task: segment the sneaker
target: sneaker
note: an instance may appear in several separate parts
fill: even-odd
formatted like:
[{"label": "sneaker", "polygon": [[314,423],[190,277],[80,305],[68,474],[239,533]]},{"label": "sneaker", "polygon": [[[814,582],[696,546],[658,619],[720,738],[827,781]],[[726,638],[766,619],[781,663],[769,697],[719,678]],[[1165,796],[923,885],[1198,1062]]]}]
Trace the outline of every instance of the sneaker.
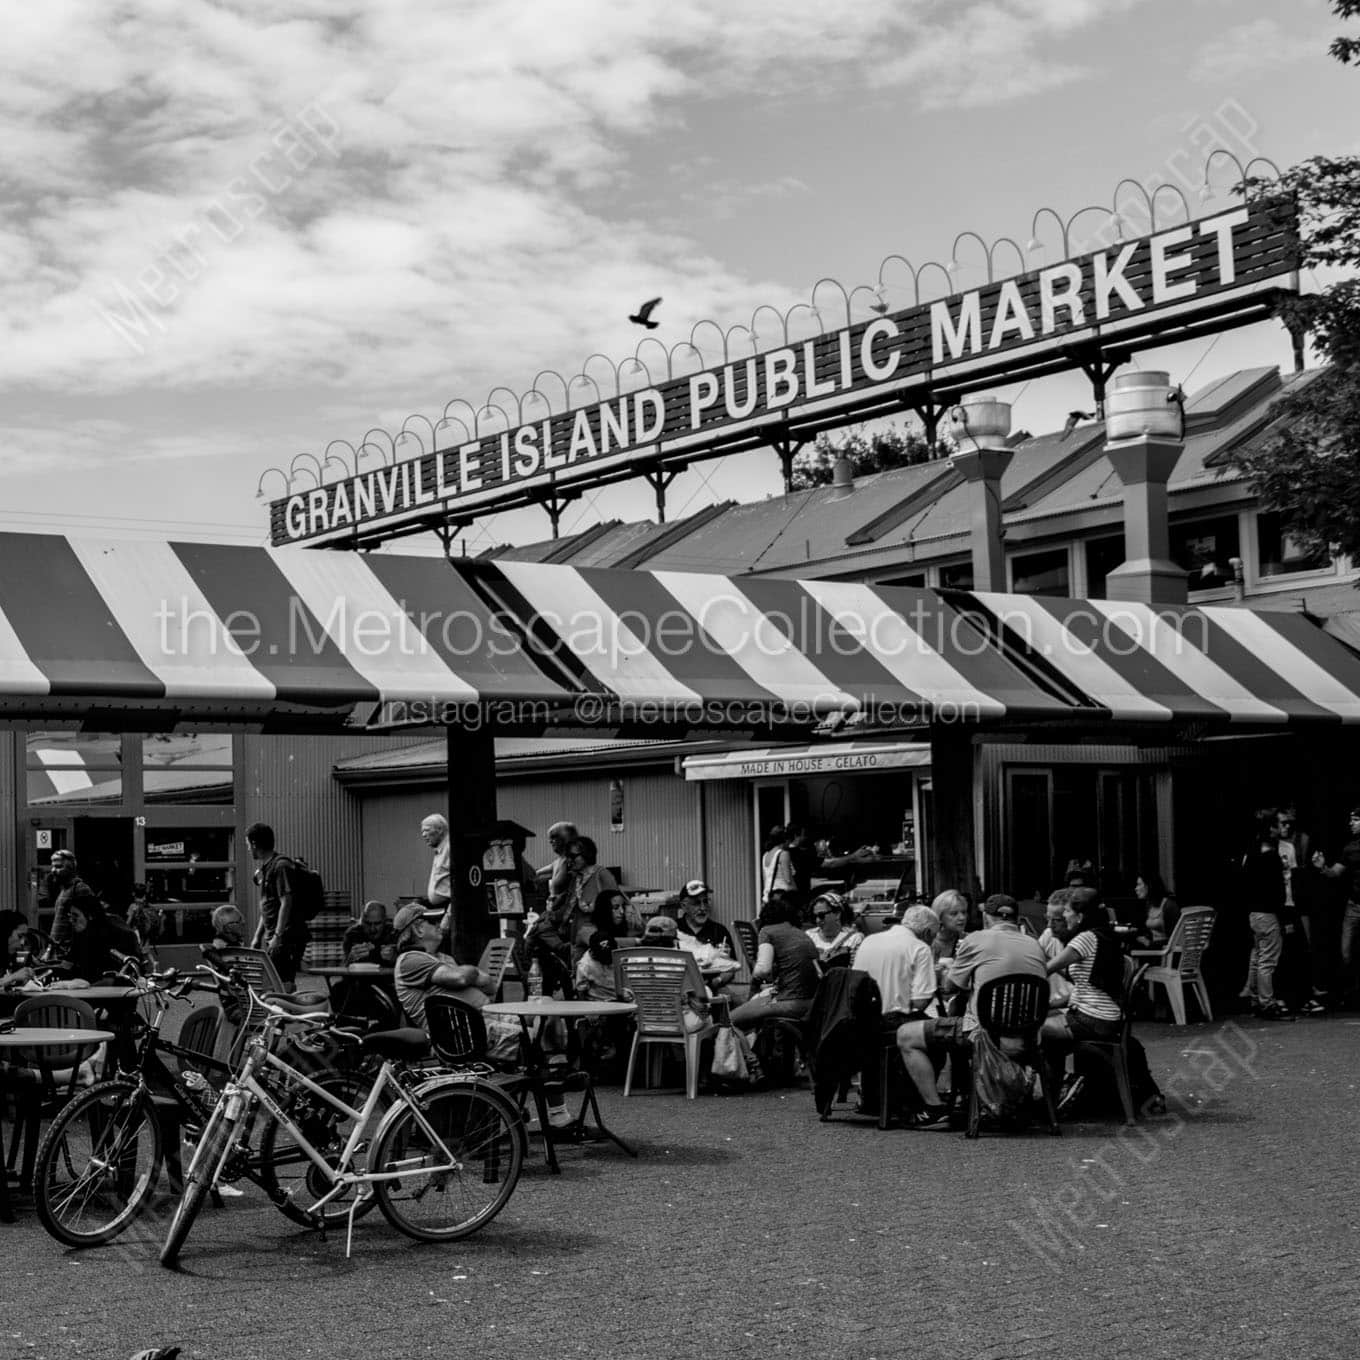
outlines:
[{"label": "sneaker", "polygon": [[922,1131],[931,1131],[948,1130],[951,1126],[948,1108],[943,1105],[923,1110],[917,1115],[912,1127]]},{"label": "sneaker", "polygon": [[[550,1129],[560,1129],[570,1127],[575,1121],[565,1106],[549,1108],[548,1118]],[[526,1121],[526,1131],[531,1134],[539,1133],[541,1128],[536,1114]]]},{"label": "sneaker", "polygon": [[1085,1078],[1079,1074],[1065,1078],[1056,1105],[1056,1110],[1060,1113],[1067,1111],[1074,1105],[1085,1085]]},{"label": "sneaker", "polygon": [[1311,998],[1299,1008],[1299,1014],[1314,1016],[1327,1014],[1327,1008],[1316,999]]},{"label": "sneaker", "polygon": [[1258,1019],[1274,1021],[1294,1021],[1296,1017],[1287,1009],[1282,1002],[1277,1001],[1260,1007],[1257,1013]]}]

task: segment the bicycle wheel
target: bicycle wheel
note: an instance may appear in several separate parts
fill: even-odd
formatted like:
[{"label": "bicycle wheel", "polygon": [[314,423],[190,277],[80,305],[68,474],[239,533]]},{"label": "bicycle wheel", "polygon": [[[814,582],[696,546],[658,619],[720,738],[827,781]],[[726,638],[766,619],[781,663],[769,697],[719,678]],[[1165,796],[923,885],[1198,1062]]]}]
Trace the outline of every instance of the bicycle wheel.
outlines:
[{"label": "bicycle wheel", "polygon": [[162,1159],[162,1134],[149,1093],[136,1082],[116,1078],[90,1087],[68,1102],[55,1117],[36,1155],[34,1186],[37,1214],[47,1232],[66,1246],[79,1248],[107,1244],[138,1218],[152,1198]]},{"label": "bicycle wheel", "polygon": [[[294,1135],[271,1117],[260,1136],[258,1167],[259,1182],[273,1204],[290,1220],[305,1227],[318,1226],[305,1207],[318,1201],[331,1187],[329,1180],[299,1145]],[[307,1139],[332,1167],[336,1166],[353,1131],[355,1121],[302,1089],[287,1111]],[[316,1083],[354,1108],[361,1108],[369,1094],[370,1084],[355,1073],[332,1072],[312,1078]],[[327,1228],[346,1224],[357,1187],[347,1187],[321,1211]],[[373,1208],[370,1195],[355,1212],[356,1219]]]},{"label": "bicycle wheel", "polygon": [[451,1241],[473,1233],[489,1223],[508,1201],[518,1181],[524,1157],[523,1127],[517,1107],[498,1091],[481,1084],[459,1082],[439,1086],[419,1096],[423,1117],[438,1138],[433,1140],[409,1105],[401,1106],[381,1128],[367,1169],[375,1174],[402,1172],[402,1178],[374,1182],[376,1201],[389,1222],[404,1234],[421,1241]]},{"label": "bicycle wheel", "polygon": [[227,1108],[228,1100],[240,1101],[240,1096],[223,1098],[212,1111],[185,1173],[183,1193],[174,1213],[159,1259],[163,1266],[173,1266],[201,1208],[224,1152],[236,1132],[242,1117],[240,1110],[228,1119]]}]

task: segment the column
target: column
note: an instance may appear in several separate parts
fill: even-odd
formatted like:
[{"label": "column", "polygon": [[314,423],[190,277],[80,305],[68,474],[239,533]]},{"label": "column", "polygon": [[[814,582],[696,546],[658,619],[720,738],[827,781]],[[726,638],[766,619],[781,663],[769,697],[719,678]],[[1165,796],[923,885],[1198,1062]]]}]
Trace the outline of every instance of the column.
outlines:
[{"label": "column", "polygon": [[950,411],[952,432],[959,450],[951,457],[951,465],[967,480],[971,527],[970,540],[974,591],[1005,591],[1007,587],[1005,563],[1001,480],[1014,454],[1006,443],[1010,430],[1011,410],[1009,405],[974,393]]},{"label": "column", "polygon": [[448,807],[450,838],[452,916],[451,951],[460,964],[476,964],[486,943],[497,933],[495,920],[489,914],[482,859],[488,833],[497,816],[496,779],[493,731],[487,724],[474,731],[452,726],[447,729]]}]

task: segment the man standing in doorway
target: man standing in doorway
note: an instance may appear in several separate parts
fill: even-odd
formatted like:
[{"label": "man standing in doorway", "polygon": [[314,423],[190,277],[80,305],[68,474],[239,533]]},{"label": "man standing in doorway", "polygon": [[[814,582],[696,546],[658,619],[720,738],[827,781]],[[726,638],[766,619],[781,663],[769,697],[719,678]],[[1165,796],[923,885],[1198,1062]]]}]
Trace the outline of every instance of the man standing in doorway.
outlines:
[{"label": "man standing in doorway", "polygon": [[255,878],[260,890],[260,918],[252,942],[252,948],[265,948],[287,990],[295,990],[296,978],[311,931],[294,902],[293,861],[276,852],[274,830],[264,823],[254,823],[245,832],[250,855],[257,865]]},{"label": "man standing in doorway", "polygon": [[438,813],[427,815],[421,822],[420,835],[425,844],[434,852],[428,877],[425,901],[430,908],[449,908],[451,904],[451,876],[449,826],[446,817]]}]

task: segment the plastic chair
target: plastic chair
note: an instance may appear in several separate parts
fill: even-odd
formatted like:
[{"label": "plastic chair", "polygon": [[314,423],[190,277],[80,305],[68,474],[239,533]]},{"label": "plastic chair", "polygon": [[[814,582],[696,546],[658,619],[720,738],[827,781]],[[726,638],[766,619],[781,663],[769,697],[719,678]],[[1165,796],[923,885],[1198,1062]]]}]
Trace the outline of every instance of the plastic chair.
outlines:
[{"label": "plastic chair", "polygon": [[735,934],[749,970],[754,970],[758,952],[758,932],[754,923],[744,920],[737,920],[732,923],[732,929]]},{"label": "plastic chair", "polygon": [[490,940],[482,953],[478,966],[479,970],[488,974],[492,979],[490,994],[492,1001],[499,1001],[506,973],[513,956],[516,940],[507,937]]},{"label": "plastic chair", "polygon": [[1200,960],[1209,943],[1217,912],[1213,907],[1192,907],[1182,912],[1163,950],[1134,951],[1133,958],[1145,961],[1143,980],[1147,984],[1149,996],[1155,996],[1154,988],[1158,985],[1165,987],[1175,1023],[1183,1026],[1188,1022],[1185,998],[1187,985],[1193,990],[1205,1020],[1213,1020],[1207,988],[1201,974]]},{"label": "plastic chair", "polygon": [[1124,958],[1124,982],[1121,1000],[1121,1018],[1118,1036],[1113,1039],[1082,1038],[1075,1046],[1075,1053],[1098,1058],[1113,1070],[1126,1125],[1134,1125],[1137,1121],[1132,1094],[1128,1060],[1128,1047],[1131,1030],[1131,1003],[1133,995],[1142,979],[1146,965],[1139,965],[1133,958]]},{"label": "plastic chair", "polygon": [[[31,1185],[41,1120],[57,1112],[74,1094],[81,1082],[83,1065],[100,1051],[101,1041],[61,1047],[10,1051],[9,1085],[14,1094],[17,1115],[6,1162],[6,1171],[14,1165],[22,1134],[23,1154],[20,1183],[24,1187]],[[96,1011],[86,1001],[65,997],[31,997],[19,1003],[13,1017],[16,1028],[98,1029]]]},{"label": "plastic chair", "polygon": [[249,984],[262,994],[285,995],[298,1004],[324,1006],[328,999],[321,993],[288,993],[267,951],[240,946],[221,948],[215,952],[233,967],[241,972]]},{"label": "plastic chair", "polygon": [[644,1047],[681,1045],[685,1053],[687,1098],[694,1099],[697,1095],[701,1041],[718,1028],[711,1021],[693,1030],[686,1025],[686,997],[704,998],[706,992],[695,957],[683,951],[640,948],[615,951],[613,963],[617,994],[637,1004],[636,1025],[625,1078],[624,1097],[630,1096],[637,1056]]},{"label": "plastic chair", "polygon": [[[173,1097],[152,1094],[152,1102],[161,1131],[168,1185],[173,1193],[182,1193],[183,1177],[181,1152],[182,1134],[179,1103]],[[206,1058],[214,1057],[223,1019],[222,1011],[215,1004],[194,1009],[181,1024],[176,1044]],[[181,1075],[186,1071],[197,1071],[215,1088],[220,1089],[224,1083],[223,1075],[206,1064],[197,1064],[183,1057],[176,1057],[175,1062]],[[213,1190],[213,1204],[221,1208],[221,1196]]]},{"label": "plastic chair", "polygon": [[[1057,1137],[1060,1133],[1047,1065],[1040,1050],[1040,1030],[1049,1012],[1050,991],[1047,979],[1019,973],[992,979],[979,988],[977,999],[978,1024],[1001,1048],[1003,1039],[1019,1040],[1022,1045],[1017,1052],[1005,1051],[1013,1060],[1038,1072],[1049,1121],[1049,1132]],[[979,1136],[981,1114],[975,1062],[969,1084],[969,1100],[966,1137],[974,1140]]]}]

